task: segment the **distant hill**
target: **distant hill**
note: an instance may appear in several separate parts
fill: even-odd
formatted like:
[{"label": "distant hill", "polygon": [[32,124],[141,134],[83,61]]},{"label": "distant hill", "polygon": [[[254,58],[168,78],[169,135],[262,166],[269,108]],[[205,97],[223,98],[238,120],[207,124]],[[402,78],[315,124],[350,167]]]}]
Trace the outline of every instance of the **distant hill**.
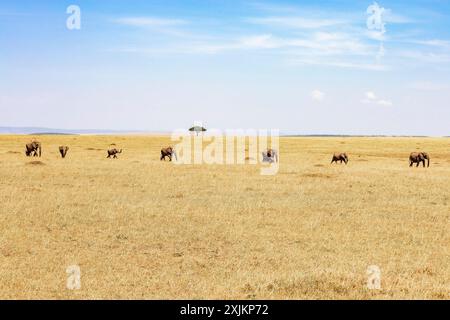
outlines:
[{"label": "distant hill", "polygon": [[137,133],[144,133],[144,131],[128,130],[116,130],[82,129],[59,129],[39,127],[0,127],[0,134],[16,134],[39,135],[67,135],[90,134],[114,134]]},{"label": "distant hill", "polygon": [[[40,127],[0,127],[0,134],[14,134],[37,135],[74,135],[89,134],[100,135],[104,134],[106,135],[115,134],[119,135],[122,134],[149,134],[170,135],[172,132],[167,131],[124,130],[112,130],[90,129],[59,129]],[[287,131],[280,131],[280,136],[287,137],[410,137],[423,138],[428,136],[412,135],[411,136],[405,135],[358,135],[336,134],[300,134],[297,132],[291,130]],[[447,138],[450,136],[444,136]]]}]

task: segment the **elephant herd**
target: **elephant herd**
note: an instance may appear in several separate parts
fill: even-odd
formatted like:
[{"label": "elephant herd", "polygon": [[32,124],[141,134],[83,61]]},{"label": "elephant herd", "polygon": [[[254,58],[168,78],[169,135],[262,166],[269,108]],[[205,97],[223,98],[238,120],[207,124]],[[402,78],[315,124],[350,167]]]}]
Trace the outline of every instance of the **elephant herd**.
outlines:
[{"label": "elephant herd", "polygon": [[[42,153],[42,146],[40,142],[35,140],[31,142],[26,144],[25,148],[25,152],[26,156],[41,157]],[[112,148],[107,150],[107,158],[117,158],[117,154],[118,154],[122,153],[122,149],[119,150],[115,148]],[[59,146],[58,149],[60,154],[62,158],[65,158],[68,152],[69,148],[68,146]]]},{"label": "elephant herd", "polygon": [[[428,168],[430,165],[430,157],[428,153],[424,152],[412,152],[409,157],[409,163],[411,168],[415,163],[417,168],[422,162],[423,168],[426,162]],[[28,157],[32,156],[36,157],[37,156],[41,157],[42,153],[42,146],[40,142],[35,140],[25,145],[25,153]],[[278,154],[277,150],[272,149],[268,149],[262,153],[262,161],[271,163],[278,162]],[[177,156],[174,148],[170,146],[169,147],[161,149],[161,155],[160,160],[166,160],[166,156],[171,162],[174,156],[177,161]],[[343,163],[347,164],[349,160],[347,153],[334,153],[332,157],[331,164],[336,163]],[[107,150],[107,158],[118,159],[117,154],[122,154],[122,149],[112,148]],[[69,146],[59,146],[59,151],[62,158],[65,158],[69,149]]]},{"label": "elephant herd", "polygon": [[[422,162],[423,166],[424,168],[425,166],[425,160],[427,160],[427,167],[431,166],[430,165],[430,156],[425,152],[412,152],[409,157],[409,163],[411,168],[415,163],[417,168]],[[349,162],[348,157],[346,153],[335,153],[332,158],[331,164],[335,162],[336,164],[339,160],[340,163],[344,162],[346,164]]]}]

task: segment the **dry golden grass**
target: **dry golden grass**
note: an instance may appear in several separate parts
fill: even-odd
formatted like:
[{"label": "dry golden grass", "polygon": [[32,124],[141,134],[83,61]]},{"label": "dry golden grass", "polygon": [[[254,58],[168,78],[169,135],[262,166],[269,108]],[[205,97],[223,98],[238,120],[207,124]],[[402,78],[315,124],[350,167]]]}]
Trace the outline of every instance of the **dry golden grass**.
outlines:
[{"label": "dry golden grass", "polygon": [[[399,298],[450,299],[450,268],[449,259],[450,237],[450,139],[412,138],[282,138],[280,144],[280,170],[277,176],[261,176],[257,165],[176,165],[159,161],[159,149],[170,144],[169,137],[93,136],[39,136],[43,146],[43,158],[26,158],[23,149],[30,136],[0,136],[0,298],[24,298],[77,299],[81,298],[212,299],[388,299]],[[408,168],[408,154],[417,149],[430,152],[432,163],[430,168]],[[379,265],[382,273],[382,290],[367,290],[366,284],[368,265]],[[66,289],[66,267],[73,264],[81,266],[81,290]],[[329,165],[334,151],[349,152],[349,165]],[[117,160],[106,159],[106,149],[112,142],[124,150]],[[67,158],[60,159],[58,145],[71,146]]]}]

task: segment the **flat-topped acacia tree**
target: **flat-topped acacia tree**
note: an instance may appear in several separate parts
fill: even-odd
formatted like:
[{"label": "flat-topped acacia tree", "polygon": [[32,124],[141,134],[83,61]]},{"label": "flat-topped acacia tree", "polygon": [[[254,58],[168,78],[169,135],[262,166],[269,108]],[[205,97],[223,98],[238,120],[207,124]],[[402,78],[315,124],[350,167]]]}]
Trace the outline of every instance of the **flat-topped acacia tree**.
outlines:
[{"label": "flat-topped acacia tree", "polygon": [[203,132],[207,131],[207,129],[201,126],[194,126],[190,128],[189,129],[190,132],[195,132],[198,137],[199,132]]}]

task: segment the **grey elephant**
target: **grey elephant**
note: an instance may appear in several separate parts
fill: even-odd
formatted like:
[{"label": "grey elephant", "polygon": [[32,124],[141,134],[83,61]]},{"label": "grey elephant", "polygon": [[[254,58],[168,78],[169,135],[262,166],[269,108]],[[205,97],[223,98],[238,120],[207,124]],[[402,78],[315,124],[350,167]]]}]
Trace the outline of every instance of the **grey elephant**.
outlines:
[{"label": "grey elephant", "polygon": [[165,158],[168,157],[170,162],[171,160],[172,162],[172,157],[175,157],[175,160],[177,160],[177,156],[175,150],[175,149],[170,146],[169,147],[161,149],[161,155],[160,159],[161,161],[164,160],[165,162]]},{"label": "grey elephant", "polygon": [[348,157],[346,153],[334,153],[332,159],[331,164],[335,162],[337,163],[339,160],[341,164],[343,161],[346,165],[348,162]]},{"label": "grey elephant", "polygon": [[59,146],[59,151],[60,153],[62,158],[65,158],[69,149],[69,147],[67,146]]},{"label": "grey elephant", "polygon": [[110,149],[106,152],[108,153],[107,158],[117,158],[117,154],[118,154],[122,153],[122,149],[119,150],[115,148],[111,149]]},{"label": "grey elephant", "polygon": [[409,157],[410,167],[415,163],[417,164],[416,167],[418,167],[420,163],[422,163],[424,168],[425,166],[425,160],[427,160],[427,167],[431,166],[430,165],[430,156],[425,152],[412,152]]},{"label": "grey elephant", "polygon": [[33,141],[31,142],[26,144],[26,148],[25,152],[26,156],[37,156],[41,157],[42,149],[41,143],[37,141]]}]

